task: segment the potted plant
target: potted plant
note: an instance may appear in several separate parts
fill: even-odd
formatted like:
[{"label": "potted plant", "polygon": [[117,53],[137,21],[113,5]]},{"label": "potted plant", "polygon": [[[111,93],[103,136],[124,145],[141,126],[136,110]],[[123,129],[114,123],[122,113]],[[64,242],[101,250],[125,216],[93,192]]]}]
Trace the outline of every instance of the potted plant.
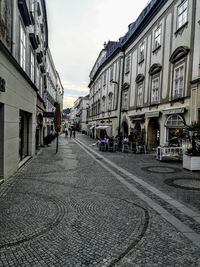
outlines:
[{"label": "potted plant", "polygon": [[195,122],[190,125],[186,127],[188,144],[184,154],[183,157],[183,168],[193,171],[194,170],[200,170],[200,122]]}]

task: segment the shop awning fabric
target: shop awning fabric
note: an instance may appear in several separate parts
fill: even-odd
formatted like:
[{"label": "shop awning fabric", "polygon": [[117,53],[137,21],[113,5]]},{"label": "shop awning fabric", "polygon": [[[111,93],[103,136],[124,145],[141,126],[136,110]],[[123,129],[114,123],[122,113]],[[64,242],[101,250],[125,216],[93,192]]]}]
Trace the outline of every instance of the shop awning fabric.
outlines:
[{"label": "shop awning fabric", "polygon": [[101,125],[103,126],[97,126],[96,129],[98,129],[103,130],[108,128],[112,126],[110,125],[106,125],[108,126]]}]

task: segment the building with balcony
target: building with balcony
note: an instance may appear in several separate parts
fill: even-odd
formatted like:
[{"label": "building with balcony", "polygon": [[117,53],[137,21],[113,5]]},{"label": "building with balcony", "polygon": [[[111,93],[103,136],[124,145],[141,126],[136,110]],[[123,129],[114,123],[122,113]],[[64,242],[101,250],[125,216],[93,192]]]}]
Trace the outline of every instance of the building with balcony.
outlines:
[{"label": "building with balcony", "polygon": [[46,82],[46,57],[48,46],[48,30],[46,8],[45,0],[18,0],[14,1],[8,0],[2,0],[0,3],[0,178],[4,179],[11,175],[26,161],[35,154],[36,149],[43,145],[45,130],[43,115],[46,108],[45,102]]}]

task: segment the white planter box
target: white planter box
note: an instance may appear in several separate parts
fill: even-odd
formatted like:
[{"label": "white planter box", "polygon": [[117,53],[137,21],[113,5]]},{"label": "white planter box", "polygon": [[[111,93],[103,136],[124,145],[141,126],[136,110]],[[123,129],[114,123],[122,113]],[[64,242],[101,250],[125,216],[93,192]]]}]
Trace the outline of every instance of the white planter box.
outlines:
[{"label": "white planter box", "polygon": [[200,156],[193,156],[185,155],[184,153],[183,158],[183,168],[191,171],[195,170],[194,171],[200,170]]}]

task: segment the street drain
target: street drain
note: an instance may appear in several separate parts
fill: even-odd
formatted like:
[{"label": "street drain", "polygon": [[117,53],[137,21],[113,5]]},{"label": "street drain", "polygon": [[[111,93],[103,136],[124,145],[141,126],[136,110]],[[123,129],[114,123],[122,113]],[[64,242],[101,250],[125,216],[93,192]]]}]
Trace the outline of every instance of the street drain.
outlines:
[{"label": "street drain", "polygon": [[149,166],[141,168],[143,170],[147,172],[154,173],[175,173],[180,172],[180,169],[172,167],[162,166]]},{"label": "street drain", "polygon": [[200,179],[196,178],[169,178],[164,181],[167,185],[172,186],[174,187],[183,189],[188,190],[200,191]]}]

